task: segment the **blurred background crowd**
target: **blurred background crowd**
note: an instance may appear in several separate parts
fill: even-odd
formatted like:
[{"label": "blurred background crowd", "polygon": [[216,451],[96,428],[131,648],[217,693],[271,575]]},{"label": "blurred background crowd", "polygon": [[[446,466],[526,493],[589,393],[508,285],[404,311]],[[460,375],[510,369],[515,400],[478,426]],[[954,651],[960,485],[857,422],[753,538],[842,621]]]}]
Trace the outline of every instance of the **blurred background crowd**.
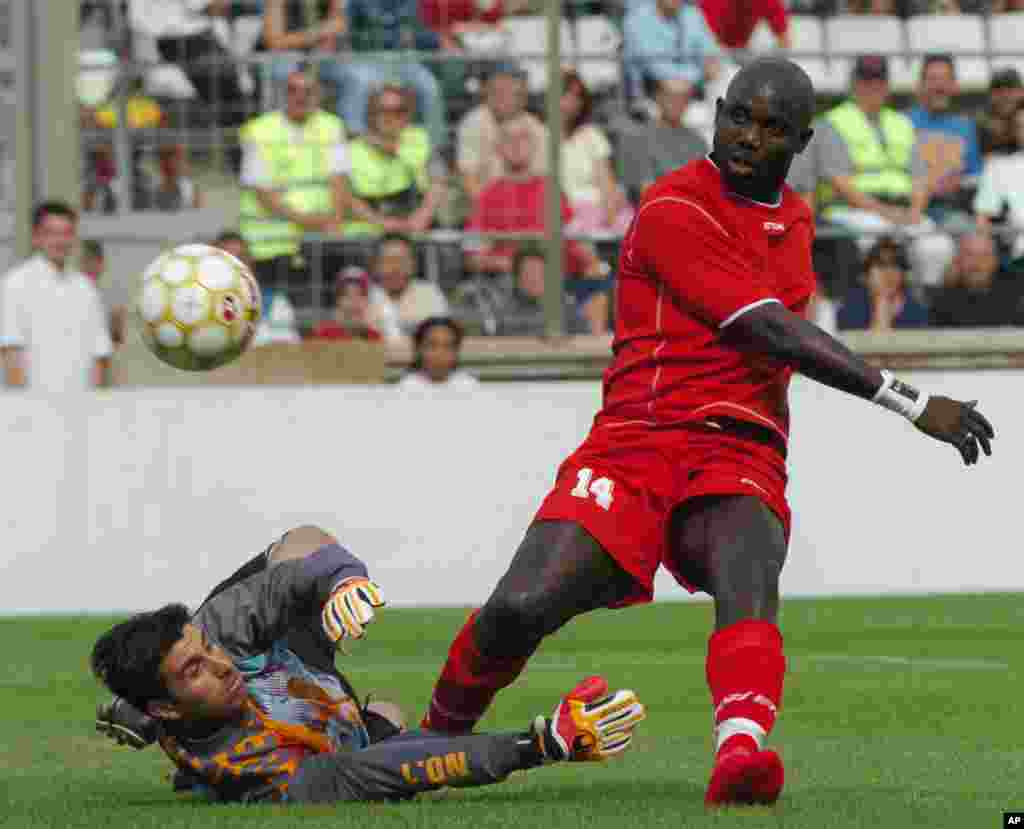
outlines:
[{"label": "blurred background crowd", "polygon": [[[605,334],[614,324],[615,269],[620,241],[647,184],[709,151],[715,102],[743,61],[767,52],[789,54],[809,72],[820,95],[815,138],[791,170],[789,182],[811,205],[819,222],[814,254],[819,286],[810,314],[829,330],[1016,326],[1024,317],[1024,80],[1024,4],[1011,0],[575,0],[562,3],[562,93],[557,123],[547,117],[546,5],[535,0],[95,0],[81,3],[79,99],[82,143],[84,211],[107,215],[220,207],[224,222],[208,236],[252,264],[268,311],[259,342],[295,342],[305,338],[410,339],[425,320],[455,319],[449,334],[541,336],[545,330],[545,203],[551,131],[557,132],[564,245],[564,319],[567,334]],[[84,250],[94,278],[103,270],[103,245],[95,239]]]}]

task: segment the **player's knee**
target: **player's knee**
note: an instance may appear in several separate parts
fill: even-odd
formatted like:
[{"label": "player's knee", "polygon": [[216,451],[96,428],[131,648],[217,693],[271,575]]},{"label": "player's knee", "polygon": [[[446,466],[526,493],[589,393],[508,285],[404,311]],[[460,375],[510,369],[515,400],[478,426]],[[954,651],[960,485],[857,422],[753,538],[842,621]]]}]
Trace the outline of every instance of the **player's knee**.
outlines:
[{"label": "player's knee", "polygon": [[540,590],[517,591],[502,591],[491,597],[481,614],[484,625],[490,628],[490,632],[495,638],[507,641],[513,639],[531,642],[536,642],[556,629],[561,623],[554,597],[546,591]]},{"label": "player's knee", "polygon": [[386,701],[373,701],[366,705],[367,710],[384,718],[396,728],[400,731],[404,731],[407,727],[407,723],[405,715],[401,708],[397,704]]},{"label": "player's knee", "polygon": [[339,543],[335,537],[321,528],[314,525],[302,525],[287,532],[280,542],[271,549],[269,556],[269,563],[274,564],[307,557],[326,545]]}]

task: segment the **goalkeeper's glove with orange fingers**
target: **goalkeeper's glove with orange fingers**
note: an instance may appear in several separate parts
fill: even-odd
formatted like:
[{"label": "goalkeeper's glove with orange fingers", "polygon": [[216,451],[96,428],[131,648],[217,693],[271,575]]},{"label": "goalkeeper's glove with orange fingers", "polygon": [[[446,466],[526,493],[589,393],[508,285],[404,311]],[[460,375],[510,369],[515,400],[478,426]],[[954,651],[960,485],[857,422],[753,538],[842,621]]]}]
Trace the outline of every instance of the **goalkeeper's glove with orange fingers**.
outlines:
[{"label": "goalkeeper's glove with orange fingers", "polygon": [[339,584],[324,605],[322,613],[322,622],[324,631],[330,641],[336,644],[346,639],[361,639],[365,634],[365,627],[375,619],[374,610],[386,605],[379,587],[375,583],[364,577],[352,577]]}]

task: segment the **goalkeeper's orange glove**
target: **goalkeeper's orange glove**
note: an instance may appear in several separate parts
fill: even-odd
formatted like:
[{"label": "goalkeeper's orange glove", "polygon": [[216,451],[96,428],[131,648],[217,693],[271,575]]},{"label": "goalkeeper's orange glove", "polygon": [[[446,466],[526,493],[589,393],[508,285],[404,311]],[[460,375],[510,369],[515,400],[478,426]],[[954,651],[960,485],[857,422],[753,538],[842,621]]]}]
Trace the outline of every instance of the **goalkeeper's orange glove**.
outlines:
[{"label": "goalkeeper's orange glove", "polygon": [[375,619],[374,610],[386,604],[379,587],[375,583],[364,577],[352,577],[339,584],[324,605],[322,613],[322,622],[325,633],[330,641],[336,644],[345,639],[361,639],[365,634],[365,627]]}]

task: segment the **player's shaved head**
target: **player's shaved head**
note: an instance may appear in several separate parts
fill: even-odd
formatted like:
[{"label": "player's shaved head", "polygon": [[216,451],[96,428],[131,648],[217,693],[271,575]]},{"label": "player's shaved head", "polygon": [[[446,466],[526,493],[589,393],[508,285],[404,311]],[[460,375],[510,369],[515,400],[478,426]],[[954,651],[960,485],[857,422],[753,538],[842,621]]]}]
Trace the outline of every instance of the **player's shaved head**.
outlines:
[{"label": "player's shaved head", "polygon": [[815,110],[814,86],[804,71],[794,63],[783,58],[768,57],[756,60],[742,68],[730,84],[725,97],[717,102],[715,135],[712,158],[718,166],[729,189],[736,193],[758,201],[775,202],[794,156],[804,150],[812,134],[810,126]]},{"label": "player's shaved head", "polygon": [[808,129],[816,109],[814,88],[810,78],[802,68],[788,59],[776,57],[762,57],[744,66],[731,82],[726,93],[726,101],[739,96],[750,99],[759,96],[776,101],[778,106],[801,130]]}]

